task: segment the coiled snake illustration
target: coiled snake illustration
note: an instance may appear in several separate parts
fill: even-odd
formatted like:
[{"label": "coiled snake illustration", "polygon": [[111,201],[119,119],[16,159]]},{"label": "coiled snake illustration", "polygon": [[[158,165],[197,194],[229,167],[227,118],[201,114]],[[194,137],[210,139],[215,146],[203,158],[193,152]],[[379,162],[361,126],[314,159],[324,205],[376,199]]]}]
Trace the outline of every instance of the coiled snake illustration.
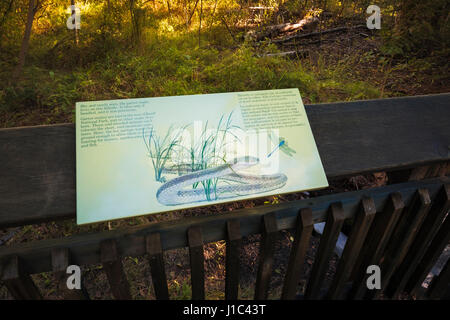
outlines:
[{"label": "coiled snake illustration", "polygon": [[[281,173],[270,175],[253,175],[239,172],[245,169],[258,164],[260,159],[248,156],[246,157],[237,158],[232,161],[216,167],[192,172],[172,179],[162,185],[158,190],[156,195],[157,199],[161,204],[169,206],[199,202],[214,200],[220,200],[227,199],[239,196],[245,196],[274,190],[282,187],[286,184],[287,176]],[[217,186],[209,199],[203,188],[192,189],[193,184],[217,178],[235,183],[225,185]]]}]

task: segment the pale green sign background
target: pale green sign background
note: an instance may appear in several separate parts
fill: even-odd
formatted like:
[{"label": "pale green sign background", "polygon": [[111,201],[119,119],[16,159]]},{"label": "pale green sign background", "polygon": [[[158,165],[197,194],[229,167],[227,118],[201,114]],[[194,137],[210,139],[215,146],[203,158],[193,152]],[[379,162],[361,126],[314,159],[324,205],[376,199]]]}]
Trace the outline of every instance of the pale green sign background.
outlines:
[{"label": "pale green sign background", "polygon": [[77,224],[83,224],[239,200],[320,188],[328,186],[327,181],[298,89],[274,90],[153,98],[84,102],[76,103],[77,218]]}]

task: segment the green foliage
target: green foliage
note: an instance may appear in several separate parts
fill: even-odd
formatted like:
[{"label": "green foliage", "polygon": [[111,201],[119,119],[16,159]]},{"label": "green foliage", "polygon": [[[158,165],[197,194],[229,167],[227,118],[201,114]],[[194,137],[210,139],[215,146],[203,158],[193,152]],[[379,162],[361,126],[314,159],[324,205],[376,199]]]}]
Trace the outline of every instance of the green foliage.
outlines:
[{"label": "green foliage", "polygon": [[[142,0],[92,1],[84,0],[76,1],[82,13],[78,45],[75,41],[74,31],[66,28],[69,1],[44,0],[35,17],[28,55],[22,79],[17,83],[11,84],[11,74],[16,64],[27,16],[28,0],[10,0],[0,3],[0,113],[19,112],[25,114],[31,110],[40,109],[56,119],[73,119],[73,109],[76,101],[192,94],[282,88],[297,88],[311,102],[376,98],[382,95],[384,87],[355,74],[354,70],[363,63],[374,61],[374,57],[366,54],[367,62],[342,55],[337,61],[327,61],[323,55],[312,52],[310,57],[289,58],[265,55],[279,52],[273,44],[248,42],[243,40],[248,28],[246,22],[251,15],[256,25],[295,21],[307,14],[320,16],[325,12],[331,12],[333,24],[340,18],[352,19],[363,23],[366,16],[365,9],[372,2],[365,0],[347,1],[286,1],[266,0],[247,4],[274,7],[273,11],[255,14],[235,0],[202,0],[202,11],[196,0],[146,1]],[[445,0],[403,1],[381,0],[377,3],[382,9],[382,29],[383,43],[378,66],[384,70],[392,63],[392,59],[423,59],[429,67],[448,66],[448,43],[449,39],[448,4]]]}]

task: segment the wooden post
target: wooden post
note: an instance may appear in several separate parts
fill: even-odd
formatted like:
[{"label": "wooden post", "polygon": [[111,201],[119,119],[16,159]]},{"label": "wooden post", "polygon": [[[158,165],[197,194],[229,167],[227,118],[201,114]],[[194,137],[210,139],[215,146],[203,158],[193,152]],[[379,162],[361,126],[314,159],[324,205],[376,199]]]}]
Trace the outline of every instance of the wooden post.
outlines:
[{"label": "wooden post", "polygon": [[405,206],[400,193],[392,193],[389,197],[382,211],[376,214],[375,219],[368,234],[353,271],[354,275],[354,282],[347,298],[352,299],[362,299],[367,289],[366,282],[366,270],[369,265],[379,265],[381,259],[387,244]]},{"label": "wooden post", "polygon": [[305,299],[318,299],[329,261],[332,255],[340,232],[345,219],[342,204],[341,202],[331,204],[328,214],[324,231],[321,237],[320,244],[315,259],[308,284],[306,288],[305,295]]},{"label": "wooden post", "polygon": [[124,300],[131,300],[132,298],[130,293],[129,284],[123,269],[122,261],[118,253],[116,241],[112,239],[108,240],[105,240],[100,243],[100,250],[101,260],[102,264],[107,276],[113,296],[117,299]]},{"label": "wooden post", "polygon": [[426,218],[418,232],[409,250],[402,263],[398,268],[392,278],[390,285],[391,286],[389,295],[395,298],[403,291],[410,277],[425,253],[426,250],[433,237],[437,232],[450,208],[450,185],[445,185],[437,194],[433,202],[430,210]]},{"label": "wooden post", "polygon": [[287,271],[284,281],[283,290],[281,295],[281,299],[288,299],[293,300],[296,296],[297,288],[300,277],[302,275],[305,256],[308,248],[313,228],[312,210],[309,207],[304,209],[301,209],[298,215],[294,241],[292,245]]},{"label": "wooden post", "polygon": [[347,241],[343,252],[337,267],[336,273],[327,294],[327,298],[332,299],[340,299],[346,282],[348,279],[354,267],[354,265],[363,245],[365,239],[376,213],[376,209],[375,204],[372,198],[363,198],[360,205],[360,209],[357,211],[354,224],[353,224],[351,233]]},{"label": "wooden post", "polygon": [[402,262],[411,245],[412,241],[428,212],[431,206],[431,200],[428,191],[425,189],[419,189],[413,197],[406,210],[399,221],[392,238],[387,247],[383,262],[381,264],[380,269],[383,270],[383,274],[381,284],[381,289],[376,292],[369,292],[367,298],[372,297],[375,293],[375,298],[380,297],[381,293],[386,290],[396,269]]},{"label": "wooden post", "polygon": [[81,283],[81,289],[69,289],[67,286],[67,277],[68,279],[67,270],[68,266],[71,264],[70,260],[70,252],[68,248],[54,248],[51,253],[52,261],[52,269],[54,273],[58,283],[58,288],[64,297],[64,299],[73,300],[88,300],[89,298],[88,294],[86,290]]},{"label": "wooden post", "polygon": [[273,255],[274,247],[278,230],[276,218],[274,212],[267,214],[263,216],[263,223],[262,238],[260,243],[259,256],[259,262],[256,281],[254,299],[257,300],[262,300],[267,299],[270,280],[272,271],[273,261]]},{"label": "wooden post", "polygon": [[29,274],[27,274],[21,261],[18,256],[12,256],[9,260],[3,267],[3,272],[2,279],[9,291],[13,296],[17,300],[41,300],[42,297],[38,289],[31,278]]},{"label": "wooden post", "polygon": [[413,295],[417,293],[421,287],[422,282],[424,281],[429,272],[436,262],[444,249],[448,244],[450,240],[450,218],[447,214],[447,216],[444,223],[440,226],[439,230],[431,242],[425,254],[416,268],[409,280],[405,288],[407,292],[409,292]]},{"label": "wooden post", "polygon": [[188,229],[188,238],[190,258],[191,272],[192,298],[194,300],[205,300],[204,275],[204,263],[203,240],[202,231],[200,227],[196,226]]},{"label": "wooden post", "polygon": [[159,233],[154,233],[146,236],[146,249],[149,256],[149,261],[151,269],[152,280],[155,292],[156,298],[159,300],[168,300],[169,296],[166,276],[164,264],[163,252]]},{"label": "wooden post", "polygon": [[239,276],[239,265],[240,267],[239,252],[241,247],[242,239],[240,231],[240,223],[238,219],[227,221],[227,232],[226,255],[226,268],[225,291],[225,300],[238,300]]}]

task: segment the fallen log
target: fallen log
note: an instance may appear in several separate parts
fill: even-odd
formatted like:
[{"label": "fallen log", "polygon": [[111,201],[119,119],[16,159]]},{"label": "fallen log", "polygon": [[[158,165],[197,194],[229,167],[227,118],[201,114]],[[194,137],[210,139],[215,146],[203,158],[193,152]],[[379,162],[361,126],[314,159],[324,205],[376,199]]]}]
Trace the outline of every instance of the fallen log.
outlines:
[{"label": "fallen log", "polygon": [[356,25],[358,26],[348,27],[340,27],[321,31],[308,33],[306,34],[299,34],[287,37],[280,39],[272,40],[273,43],[280,43],[288,41],[295,39],[307,38],[321,35],[326,34],[338,32],[342,31],[346,31],[359,28],[367,28],[367,26],[365,25]]},{"label": "fallen log", "polygon": [[272,57],[276,56],[281,57],[287,57],[294,58],[298,57],[303,58],[307,57],[309,54],[309,50],[293,50],[295,51],[290,51],[275,53],[269,53],[261,55],[259,56],[264,57]]},{"label": "fallen log", "polygon": [[301,30],[306,31],[311,31],[316,29],[319,23],[319,19],[316,17],[309,17],[301,20],[296,23],[287,23],[276,25],[270,26],[260,33],[252,36],[254,36],[257,42],[266,38],[271,38],[283,33],[292,32]]}]

